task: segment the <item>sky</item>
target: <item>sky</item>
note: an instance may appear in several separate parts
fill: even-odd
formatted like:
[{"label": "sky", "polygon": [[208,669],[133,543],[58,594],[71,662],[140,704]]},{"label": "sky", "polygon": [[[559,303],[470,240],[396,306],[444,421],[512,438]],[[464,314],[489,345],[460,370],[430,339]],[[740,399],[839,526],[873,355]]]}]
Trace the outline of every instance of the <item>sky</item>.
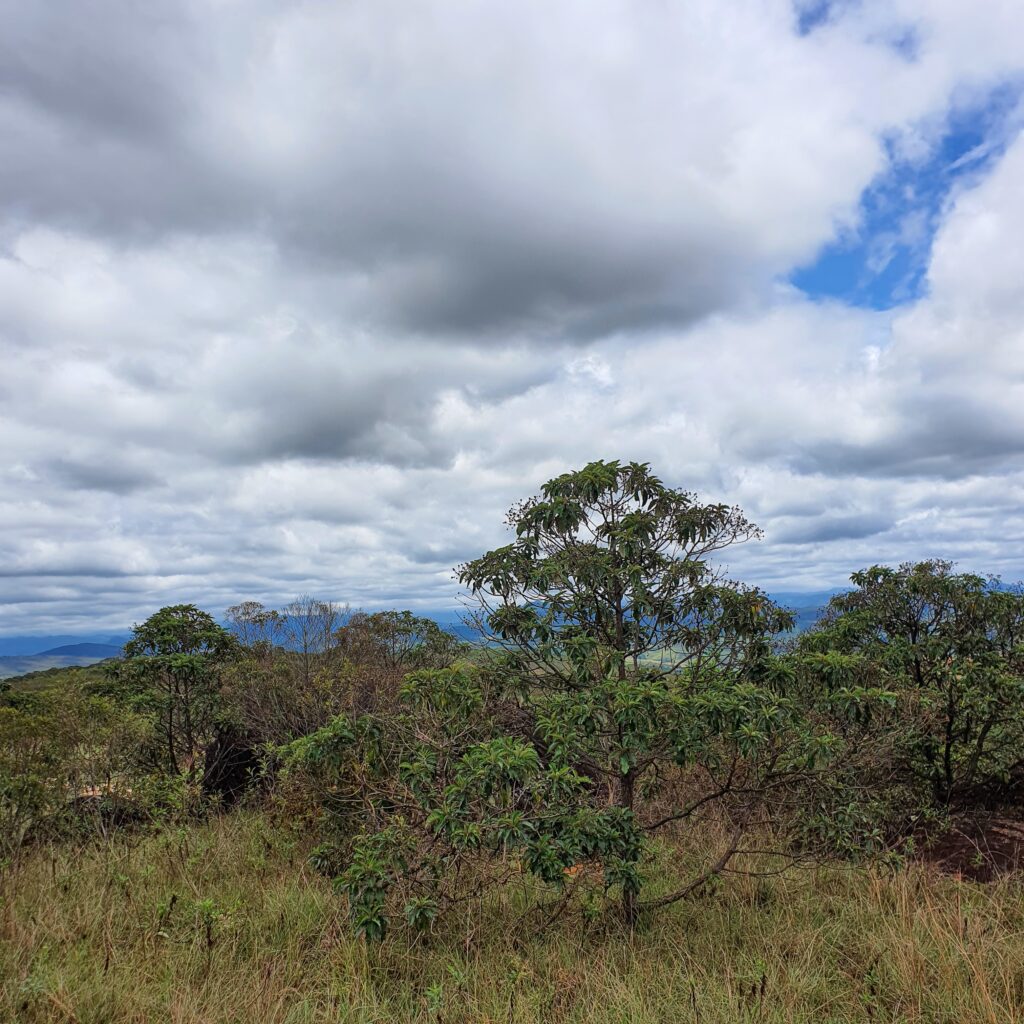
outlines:
[{"label": "sky", "polygon": [[458,597],[451,567],[508,540],[503,513],[554,475],[598,458],[648,461],[666,482],[743,508],[766,536],[727,554],[735,578],[785,593],[839,588],[862,566],[938,556],[1013,580],[1024,576],[1024,13],[1020,0],[896,0],[824,3],[783,0],[420,0],[152,0],[0,0],[0,634],[119,630],[166,604],[189,600],[215,613],[244,598],[279,605],[304,592],[360,607],[452,608]]}]

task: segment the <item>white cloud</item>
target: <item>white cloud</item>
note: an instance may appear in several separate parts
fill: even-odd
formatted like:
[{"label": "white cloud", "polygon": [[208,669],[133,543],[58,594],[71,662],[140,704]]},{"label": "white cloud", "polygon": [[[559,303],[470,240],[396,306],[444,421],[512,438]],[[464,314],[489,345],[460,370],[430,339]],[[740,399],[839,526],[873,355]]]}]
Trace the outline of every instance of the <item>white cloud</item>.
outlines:
[{"label": "white cloud", "polygon": [[438,607],[452,600],[451,565],[502,540],[502,511],[555,473],[595,457],[649,458],[666,480],[744,505],[768,530],[768,540],[735,553],[734,569],[780,589],[834,585],[864,562],[937,554],[1014,574],[1021,522],[1023,409],[1024,142],[1018,140],[944,212],[922,300],[888,315],[811,301],[776,282],[841,232],[855,229],[859,198],[896,152],[914,160],[931,151],[950,112],[1021,73],[1018,4],[869,4],[839,7],[827,23],[800,37],[793,8],[783,2],[640,7],[626,2],[396,5],[202,4],[176,7],[98,4],[88,20],[78,7],[10,5],[0,117],[9,155],[0,174],[0,631],[120,625],[171,599],[195,600],[216,610],[243,596],[282,601],[304,589],[357,603]]}]

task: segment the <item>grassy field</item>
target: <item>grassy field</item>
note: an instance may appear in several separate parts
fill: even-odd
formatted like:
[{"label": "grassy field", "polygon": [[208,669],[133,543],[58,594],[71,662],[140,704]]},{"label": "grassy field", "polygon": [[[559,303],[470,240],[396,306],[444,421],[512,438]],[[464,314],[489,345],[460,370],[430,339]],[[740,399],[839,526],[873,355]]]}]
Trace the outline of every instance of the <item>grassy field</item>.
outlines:
[{"label": "grassy field", "polygon": [[259,814],[241,813],[202,825],[88,848],[38,848],[4,881],[0,914],[0,1020],[107,1024],[124,1021],[221,1022],[609,1022],[844,1022],[916,1021],[939,1024],[1024,1022],[1024,891],[1018,881],[985,887],[940,877],[915,867],[892,874],[839,868],[803,868],[778,879],[732,878],[720,891],[673,907],[630,935],[611,923],[585,929],[577,919],[536,934],[535,922],[522,919],[516,896],[448,918],[443,929],[416,944],[400,933],[371,948],[348,934],[343,907],[328,883],[305,866],[305,841],[274,830]]}]

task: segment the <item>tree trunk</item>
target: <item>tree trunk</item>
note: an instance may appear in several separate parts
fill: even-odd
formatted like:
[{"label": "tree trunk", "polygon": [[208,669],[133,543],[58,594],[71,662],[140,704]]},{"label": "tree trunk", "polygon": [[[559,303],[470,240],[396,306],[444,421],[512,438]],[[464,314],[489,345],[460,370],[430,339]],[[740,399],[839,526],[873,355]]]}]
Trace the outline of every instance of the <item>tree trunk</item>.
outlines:
[{"label": "tree trunk", "polygon": [[[633,769],[619,776],[618,806],[632,810],[634,802],[634,783],[635,777]],[[624,919],[632,926],[636,922],[638,912],[637,901],[637,894],[631,889],[624,886],[622,896],[622,911]]]}]

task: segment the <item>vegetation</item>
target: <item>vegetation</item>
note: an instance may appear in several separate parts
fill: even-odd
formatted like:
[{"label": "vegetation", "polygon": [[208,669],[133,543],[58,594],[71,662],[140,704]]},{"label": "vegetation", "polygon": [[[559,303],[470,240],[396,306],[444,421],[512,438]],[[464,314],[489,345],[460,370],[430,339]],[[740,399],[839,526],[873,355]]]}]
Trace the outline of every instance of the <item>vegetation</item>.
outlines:
[{"label": "vegetation", "polygon": [[127,699],[131,707],[151,713],[160,751],[157,762],[170,776],[194,778],[201,750],[211,739],[219,708],[220,673],[222,666],[235,656],[237,649],[235,638],[208,614],[191,605],[166,607],[133,629],[133,636],[124,647],[124,659],[113,666],[110,676],[120,684],[113,692]]},{"label": "vegetation", "polygon": [[912,866],[895,873],[838,866],[801,867],[769,880],[734,875],[720,890],[675,905],[630,932],[610,918],[585,926],[562,918],[540,932],[525,912],[530,894],[517,888],[494,894],[477,910],[462,909],[414,945],[400,931],[371,946],[351,935],[341,902],[327,880],[307,868],[305,838],[279,821],[246,811],[85,849],[39,846],[24,864],[0,911],[0,1020],[16,1022],[123,1022],[314,1024],[329,1022],[455,1024],[514,1021],[518,1024],[664,1024],[668,1022],[854,1024],[873,1021],[954,1024],[1017,1024],[1024,1019],[1024,907],[1019,884],[971,885]]},{"label": "vegetation", "polygon": [[0,695],[0,870],[14,862],[29,838],[72,831],[89,817],[95,834],[105,834],[118,797],[127,773],[139,762],[151,729],[148,720],[106,698],[88,695],[84,690],[71,687],[41,691],[14,689]]},{"label": "vegetation", "polygon": [[[507,882],[523,869],[552,888],[558,915],[571,900],[593,914],[603,898],[615,893],[627,920],[685,897],[731,861],[747,828],[767,825],[769,795],[805,784],[834,738],[817,728],[808,710],[771,687],[773,639],[791,620],[760,592],[726,581],[705,561],[710,554],[757,532],[736,509],[698,503],[694,496],[665,487],[645,466],[597,463],[548,483],[541,498],[519,505],[509,516],[518,540],[460,568],[460,576],[482,603],[481,625],[499,649],[481,664],[410,673],[393,714],[372,719],[341,718],[287,748],[286,766],[325,776],[337,840],[324,865],[348,864],[338,877],[358,931],[378,939],[397,915],[422,929],[447,907]],[[725,805],[730,838],[693,879],[643,901],[642,861],[654,837],[699,815],[704,822],[717,804]],[[848,686],[828,694],[830,707],[861,705],[875,693]]]},{"label": "vegetation", "polygon": [[[1009,870],[1024,846],[1019,820],[1024,776],[1024,593],[937,561],[857,572],[810,632],[791,638],[792,616],[761,592],[725,577],[714,557],[759,533],[741,512],[666,486],[645,465],[598,462],[555,479],[508,514],[513,541],[459,567],[483,641],[473,646],[410,612],[361,613],[307,596],[278,611],[249,601],[228,610],[226,627],[191,604],[164,608],[136,627],[119,662],[9,682],[0,694],[0,1013],[1,1020],[772,1020],[1010,1021],[1024,1019],[1020,883]],[[986,886],[934,872],[954,836],[965,842],[955,868],[998,879]]]},{"label": "vegetation", "polygon": [[802,639],[804,651],[833,655],[833,665],[843,656],[854,670],[868,665],[886,687],[898,695],[891,762],[902,781],[925,792],[912,798],[942,809],[981,796],[979,788],[1009,788],[1024,769],[1024,604],[1020,590],[1004,590],[997,579],[953,573],[951,563],[932,561],[893,569],[879,566],[852,575],[856,590],[833,598],[818,627]]}]

